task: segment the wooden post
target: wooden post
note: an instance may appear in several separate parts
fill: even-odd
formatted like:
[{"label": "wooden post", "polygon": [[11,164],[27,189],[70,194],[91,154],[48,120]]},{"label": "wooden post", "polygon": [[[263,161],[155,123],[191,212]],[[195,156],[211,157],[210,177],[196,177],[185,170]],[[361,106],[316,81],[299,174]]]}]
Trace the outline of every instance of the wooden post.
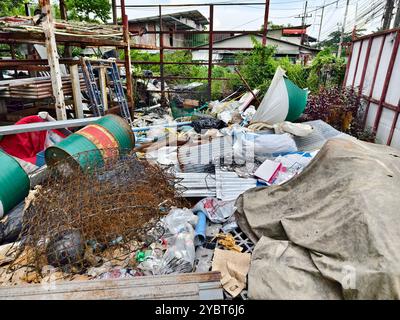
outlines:
[{"label": "wooden post", "polygon": [[127,95],[127,99],[128,105],[131,110],[131,115],[133,119],[134,115],[134,107],[133,90],[132,71],[131,67],[130,46],[130,38],[128,21],[128,17],[125,11],[125,0],[121,0],[121,10],[123,26],[123,36],[125,44],[126,44],[124,49],[125,61],[126,79]]},{"label": "wooden post", "polygon": [[57,120],[65,120],[67,119],[65,103],[64,99],[64,95],[62,87],[62,81],[61,77],[59,59],[55,37],[54,30],[54,23],[51,11],[51,5],[50,0],[40,0],[40,4],[42,9],[42,13],[46,15],[43,19],[42,25],[45,37],[45,42],[47,51],[48,61],[50,68],[50,72],[52,84],[53,93],[55,100],[55,106],[56,110]]},{"label": "wooden post", "polygon": [[78,70],[78,66],[79,65],[75,64],[70,66],[70,73],[72,89],[73,98],[75,111],[75,118],[84,118],[84,115],[82,105],[82,100],[80,82]]},{"label": "wooden post", "polygon": [[107,111],[108,109],[107,89],[106,80],[106,67],[104,66],[100,66],[99,71],[99,84],[102,98],[102,102],[104,107],[104,111]]}]

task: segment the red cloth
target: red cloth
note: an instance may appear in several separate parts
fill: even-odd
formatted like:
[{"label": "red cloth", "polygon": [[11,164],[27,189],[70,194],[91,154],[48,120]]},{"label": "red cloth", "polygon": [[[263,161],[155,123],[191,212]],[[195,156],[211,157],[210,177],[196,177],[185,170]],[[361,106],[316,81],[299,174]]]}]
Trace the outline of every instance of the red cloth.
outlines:
[{"label": "red cloth", "polygon": [[[0,142],[0,147],[7,153],[11,155],[36,165],[36,155],[45,149],[45,143],[47,134],[47,130],[40,131],[29,132],[3,136],[3,138]],[[34,116],[29,116],[22,119],[15,123],[15,125],[42,122],[46,122],[38,116]],[[62,137],[66,136],[56,130],[51,130]]]}]

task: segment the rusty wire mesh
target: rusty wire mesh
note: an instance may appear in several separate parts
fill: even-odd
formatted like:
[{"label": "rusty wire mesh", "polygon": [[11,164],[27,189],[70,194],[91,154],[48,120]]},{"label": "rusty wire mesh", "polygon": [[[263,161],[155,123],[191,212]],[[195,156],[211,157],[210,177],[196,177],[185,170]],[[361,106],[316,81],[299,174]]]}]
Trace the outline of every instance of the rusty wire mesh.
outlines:
[{"label": "rusty wire mesh", "polygon": [[160,168],[138,159],[133,154],[123,153],[117,150],[100,151],[103,156],[107,154],[106,161],[98,155],[98,151],[89,151],[64,160],[49,168],[48,177],[36,190],[24,215],[22,232],[20,236],[21,244],[16,260],[10,267],[13,271],[19,267],[28,265],[36,270],[39,274],[44,266],[49,265],[59,268],[67,274],[82,274],[90,267],[96,266],[107,261],[123,260],[125,267],[136,263],[132,254],[142,246],[158,240],[164,231],[159,219],[169,211],[172,206],[180,207],[186,204],[180,197],[176,197],[176,191],[174,187],[174,178]]}]

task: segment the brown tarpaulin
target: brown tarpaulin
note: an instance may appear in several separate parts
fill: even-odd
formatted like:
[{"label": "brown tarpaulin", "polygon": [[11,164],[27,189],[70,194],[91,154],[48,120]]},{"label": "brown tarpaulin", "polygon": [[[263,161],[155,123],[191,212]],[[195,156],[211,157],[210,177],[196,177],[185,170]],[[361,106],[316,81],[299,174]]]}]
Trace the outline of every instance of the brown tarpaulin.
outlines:
[{"label": "brown tarpaulin", "polygon": [[238,210],[236,214],[240,227],[253,241],[258,242],[253,253],[248,281],[249,299],[400,299],[400,151],[386,146],[367,143],[351,139],[332,139],[327,142],[305,170],[298,176],[279,186],[266,187],[251,189],[240,196],[236,203]]}]

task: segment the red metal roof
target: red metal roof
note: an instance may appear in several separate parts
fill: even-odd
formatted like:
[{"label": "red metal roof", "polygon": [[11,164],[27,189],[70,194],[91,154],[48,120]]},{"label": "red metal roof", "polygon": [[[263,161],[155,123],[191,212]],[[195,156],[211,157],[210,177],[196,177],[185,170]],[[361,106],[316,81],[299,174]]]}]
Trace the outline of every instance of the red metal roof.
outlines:
[{"label": "red metal roof", "polygon": [[306,28],[302,29],[301,28],[299,29],[283,29],[282,31],[283,35],[287,35],[291,34],[293,35],[302,34],[306,34]]}]

